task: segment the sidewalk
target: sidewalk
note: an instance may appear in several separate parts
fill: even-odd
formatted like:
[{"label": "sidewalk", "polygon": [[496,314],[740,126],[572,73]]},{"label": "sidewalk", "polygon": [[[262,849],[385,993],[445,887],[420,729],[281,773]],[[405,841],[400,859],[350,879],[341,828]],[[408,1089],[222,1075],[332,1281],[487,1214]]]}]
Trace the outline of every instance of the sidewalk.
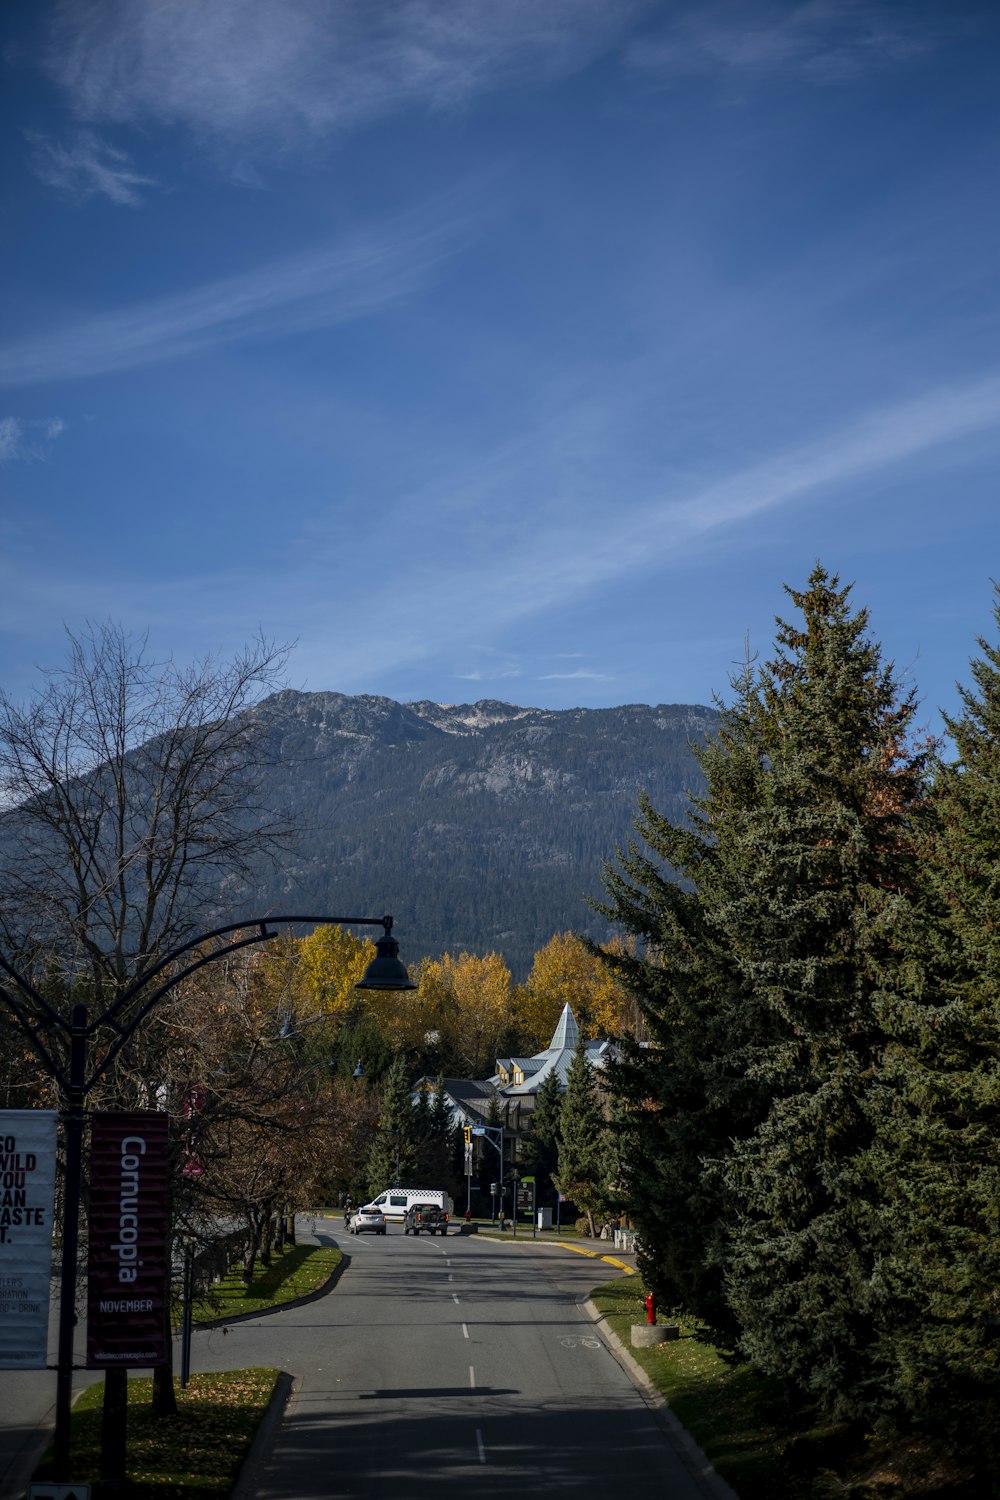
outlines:
[{"label": "sidewalk", "polygon": [[467,1228],[459,1222],[459,1233],[473,1232],[479,1238],[486,1238],[500,1242],[530,1245],[534,1247],[552,1247],[605,1261],[611,1266],[629,1275],[636,1274],[636,1256],[634,1252],[616,1249],[611,1241],[575,1235],[559,1236],[553,1231],[540,1231],[534,1237],[530,1226],[519,1226],[516,1236],[511,1229],[501,1230],[499,1226],[478,1224]]}]

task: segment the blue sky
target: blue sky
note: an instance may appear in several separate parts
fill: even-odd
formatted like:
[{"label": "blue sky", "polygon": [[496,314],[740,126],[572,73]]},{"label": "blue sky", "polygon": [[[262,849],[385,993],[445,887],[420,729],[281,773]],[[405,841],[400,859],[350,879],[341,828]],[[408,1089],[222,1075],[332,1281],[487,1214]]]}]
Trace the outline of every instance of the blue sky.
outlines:
[{"label": "blue sky", "polygon": [[3,8],[0,398],[0,681],[16,697],[63,654],[63,630],[108,617],[149,635],[156,653],[229,655],[257,632],[292,642],[291,686],[454,702],[490,697],[539,706],[708,701],[726,685],[745,643],[767,654],[785,583],[801,585],[817,557],[850,581],[902,677],[918,686],[928,724],[953,705],[978,634],[990,635],[998,533],[1000,14],[993,5],[549,0],[29,0]]}]

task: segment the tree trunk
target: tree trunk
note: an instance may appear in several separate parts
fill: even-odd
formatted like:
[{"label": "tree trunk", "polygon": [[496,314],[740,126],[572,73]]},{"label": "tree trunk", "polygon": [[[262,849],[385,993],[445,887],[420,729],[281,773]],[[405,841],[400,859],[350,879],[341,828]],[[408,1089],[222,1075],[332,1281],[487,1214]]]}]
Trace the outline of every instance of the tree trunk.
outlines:
[{"label": "tree trunk", "polygon": [[[153,1370],[150,1410],[157,1416],[168,1416],[177,1414],[177,1405],[173,1379],[173,1331],[170,1275],[168,1269],[167,1280],[167,1294],[164,1307],[164,1334],[165,1364]],[[172,1236],[168,1241],[166,1255],[167,1266],[171,1267],[174,1242]]]},{"label": "tree trunk", "polygon": [[260,1227],[255,1215],[251,1215],[249,1221],[249,1232],[244,1257],[244,1263],[241,1280],[248,1285],[252,1282],[260,1241]]},{"label": "tree trunk", "polygon": [[152,1386],[151,1409],[156,1416],[171,1416],[176,1414],[178,1410],[173,1375],[173,1337],[168,1337],[166,1347],[166,1363],[153,1369]]},{"label": "tree trunk", "polygon": [[106,1370],[104,1380],[104,1397],[101,1430],[101,1495],[113,1494],[124,1489],[126,1481],[128,1375],[127,1368]]}]

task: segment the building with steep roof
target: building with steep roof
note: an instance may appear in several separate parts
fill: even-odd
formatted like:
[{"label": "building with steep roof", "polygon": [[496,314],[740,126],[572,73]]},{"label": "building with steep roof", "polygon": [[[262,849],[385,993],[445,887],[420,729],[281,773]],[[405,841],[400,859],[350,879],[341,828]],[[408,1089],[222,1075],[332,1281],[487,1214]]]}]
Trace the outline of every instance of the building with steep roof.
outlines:
[{"label": "building with steep roof", "polygon": [[[456,1126],[479,1126],[487,1123],[493,1099],[497,1101],[501,1123],[509,1130],[519,1134],[529,1123],[538,1090],[549,1075],[556,1073],[561,1089],[565,1092],[567,1075],[580,1041],[579,1026],[568,1002],[564,1007],[548,1047],[529,1057],[497,1058],[495,1075],[483,1080],[442,1079],[442,1086]],[[589,1041],[584,1044],[584,1054],[594,1070],[603,1070],[613,1044],[608,1041]],[[437,1080],[422,1077],[415,1086],[414,1092],[436,1092]]]}]

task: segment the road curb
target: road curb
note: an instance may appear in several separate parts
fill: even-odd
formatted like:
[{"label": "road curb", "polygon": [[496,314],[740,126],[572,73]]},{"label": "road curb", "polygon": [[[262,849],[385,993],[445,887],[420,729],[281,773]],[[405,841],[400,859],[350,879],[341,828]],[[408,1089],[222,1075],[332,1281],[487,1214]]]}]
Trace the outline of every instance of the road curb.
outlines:
[{"label": "road curb", "polygon": [[513,1237],[508,1238],[495,1234],[481,1234],[477,1237],[487,1242],[515,1246],[529,1246],[533,1248],[554,1249],[558,1248],[590,1258],[601,1260],[628,1275],[636,1275],[636,1268],[628,1263],[610,1255],[562,1240],[550,1241],[528,1240],[521,1241]]},{"label": "road curb", "polygon": [[[200,1321],[193,1325],[193,1332],[206,1331],[235,1325],[240,1323],[267,1317],[306,1305],[327,1295],[334,1287],[351,1262],[350,1253],[340,1248],[339,1244],[334,1247],[341,1250],[342,1259],[320,1287],[299,1297],[250,1312],[233,1314],[208,1321]],[[174,1337],[178,1334],[180,1330],[174,1329]]]},{"label": "road curb", "polygon": [[602,1331],[613,1355],[643,1394],[654,1415],[688,1470],[703,1488],[708,1500],[739,1500],[739,1496],[722,1476],[717,1473],[710,1461],[692,1436],[676,1417],[665,1398],[608,1323],[606,1317],[588,1297],[581,1304],[595,1323],[604,1325]]},{"label": "road curb", "polygon": [[262,1469],[272,1450],[276,1431],[284,1417],[284,1413],[296,1380],[289,1372],[281,1371],[278,1376],[268,1405],[259,1423],[253,1439],[241,1465],[235,1484],[230,1493],[229,1500],[255,1500],[259,1489]]}]

